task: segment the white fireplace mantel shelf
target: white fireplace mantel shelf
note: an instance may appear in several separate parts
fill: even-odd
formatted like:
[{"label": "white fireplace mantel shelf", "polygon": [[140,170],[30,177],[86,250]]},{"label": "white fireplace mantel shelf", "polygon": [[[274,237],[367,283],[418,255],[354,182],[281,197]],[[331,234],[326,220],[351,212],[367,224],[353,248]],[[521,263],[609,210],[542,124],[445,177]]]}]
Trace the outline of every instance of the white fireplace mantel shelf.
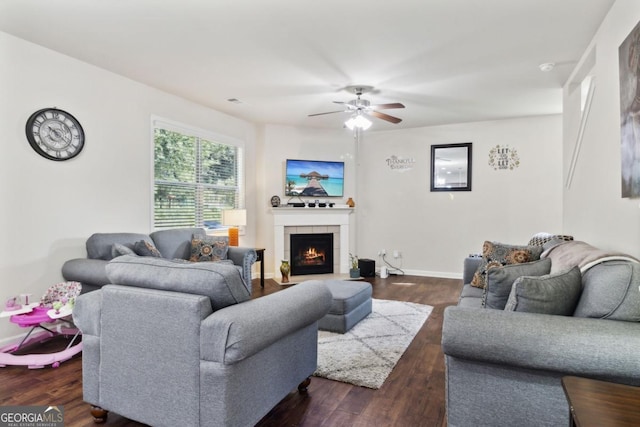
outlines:
[{"label": "white fireplace mantel shelf", "polygon": [[310,208],[306,207],[302,208],[288,207],[272,208],[272,212],[274,219],[274,274],[278,274],[281,260],[285,259],[285,232],[284,228],[290,226],[340,226],[340,247],[345,249],[340,251],[340,259],[339,263],[340,273],[348,273],[349,269],[349,258],[348,260],[350,215],[355,209],[346,207],[320,208]]}]

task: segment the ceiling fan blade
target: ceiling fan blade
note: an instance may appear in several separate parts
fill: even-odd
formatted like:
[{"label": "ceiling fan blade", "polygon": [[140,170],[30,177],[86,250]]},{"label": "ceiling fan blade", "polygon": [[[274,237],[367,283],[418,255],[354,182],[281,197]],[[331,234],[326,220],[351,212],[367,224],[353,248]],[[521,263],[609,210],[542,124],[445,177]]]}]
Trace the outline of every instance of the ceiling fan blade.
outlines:
[{"label": "ceiling fan blade", "polygon": [[386,104],[379,104],[370,106],[373,108],[382,109],[388,109],[405,108],[405,106],[401,103],[390,103]]},{"label": "ceiling fan blade", "polygon": [[321,113],[309,114],[308,117],[323,115],[329,114],[340,113],[345,112],[345,110],[341,110],[337,111],[334,111]]},{"label": "ceiling fan blade", "polygon": [[399,123],[403,120],[402,119],[379,112],[374,110],[375,111],[369,111],[368,114],[378,118],[395,124]]}]

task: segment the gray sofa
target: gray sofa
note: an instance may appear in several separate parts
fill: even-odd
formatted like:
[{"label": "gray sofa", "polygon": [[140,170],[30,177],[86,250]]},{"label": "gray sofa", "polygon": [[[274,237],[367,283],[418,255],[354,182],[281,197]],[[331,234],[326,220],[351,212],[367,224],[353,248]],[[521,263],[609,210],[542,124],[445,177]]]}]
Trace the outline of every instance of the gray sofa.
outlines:
[{"label": "gray sofa", "polygon": [[150,426],[252,426],[297,386],[303,392],[317,365],[317,321],[327,313],[331,304],[331,294],[323,282],[308,282],[256,299],[250,299],[250,291],[234,266],[217,263],[186,263],[175,260],[124,255],[107,262],[106,273],[110,282],[97,291],[78,296],[73,313],[74,321],[83,333],[83,400],[95,406],[90,410],[96,422],[105,422],[109,410]]},{"label": "gray sofa", "polygon": [[[205,236],[206,232],[203,228],[180,228],[155,231],[150,234],[132,233],[96,233],[89,237],[86,242],[87,257],[69,260],[62,266],[62,274],[65,280],[82,282],[83,293],[98,289],[105,284],[109,283],[105,269],[108,262],[114,258],[114,245],[122,245],[132,250],[136,242],[145,241],[151,243],[158,249],[163,258],[188,260],[190,256],[192,236],[196,234]],[[257,257],[255,250],[251,248],[229,246],[227,257],[236,267],[247,284],[251,286],[251,268]]]},{"label": "gray sofa", "polygon": [[[533,261],[527,266],[508,266],[489,269],[489,289],[510,274],[515,276],[551,260],[548,274],[515,278],[504,309],[486,308],[492,298],[487,290],[471,286],[474,274],[483,261],[483,257],[470,257],[464,260],[463,287],[458,305],[445,308],[441,342],[446,364],[446,408],[449,427],[486,426],[564,426],[569,424],[569,408],[561,384],[562,376],[572,375],[640,386],[640,269],[640,264],[621,254],[611,254],[595,249],[586,251],[584,242],[552,242],[542,253],[542,261]],[[542,302],[549,305],[560,304],[553,310],[565,310],[565,315],[545,314],[545,306],[536,306],[537,293],[565,291],[577,273],[577,294],[560,293],[558,297]],[[526,288],[533,292],[527,301]],[[521,303],[526,309],[519,310]]]}]

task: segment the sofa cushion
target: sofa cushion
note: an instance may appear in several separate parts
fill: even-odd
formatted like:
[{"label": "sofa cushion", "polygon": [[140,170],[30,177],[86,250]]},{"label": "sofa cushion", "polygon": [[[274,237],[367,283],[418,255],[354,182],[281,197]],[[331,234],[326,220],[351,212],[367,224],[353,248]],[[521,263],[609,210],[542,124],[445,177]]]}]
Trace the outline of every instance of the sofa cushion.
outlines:
[{"label": "sofa cushion", "polygon": [[112,251],[111,254],[112,258],[115,258],[119,256],[126,255],[136,255],[135,251],[129,246],[123,244],[115,243],[114,243],[112,247]]},{"label": "sofa cushion", "polygon": [[134,244],[133,250],[138,256],[153,257],[159,258],[163,256],[158,249],[157,249],[153,243],[145,240],[140,240]]},{"label": "sofa cushion", "polygon": [[489,268],[487,272],[487,285],[484,290],[483,297],[483,305],[486,308],[499,309],[504,309],[511,292],[512,286],[516,279],[522,276],[540,276],[549,274],[551,267],[551,261],[547,259],[526,263],[509,265]]},{"label": "sofa cushion", "polygon": [[191,251],[189,260],[193,262],[210,261],[219,261],[227,259],[228,245],[228,236],[213,236],[194,234],[191,241]]},{"label": "sofa cushion", "polygon": [[112,248],[115,243],[122,244],[133,248],[133,245],[138,241],[143,240],[151,242],[151,239],[148,235],[136,233],[95,233],[88,238],[86,242],[87,257],[91,259],[112,260]]},{"label": "sofa cushion", "polygon": [[640,264],[626,261],[607,261],[594,266],[583,273],[583,291],[573,316],[640,322],[640,293],[638,289],[640,282]]},{"label": "sofa cushion", "polygon": [[542,252],[542,247],[536,246],[521,246],[504,244],[496,242],[485,241],[483,245],[482,260],[471,282],[473,286],[484,288],[486,285],[486,278],[487,270],[492,267],[512,264],[532,262],[539,259]]},{"label": "sofa cushion", "polygon": [[189,263],[182,260],[169,260],[162,258],[140,257],[126,255],[114,259],[107,264],[106,270],[110,283],[122,285],[180,292],[206,296],[210,298],[214,310],[245,301],[251,298],[250,289],[245,284],[236,266],[223,263]]},{"label": "sofa cushion", "polygon": [[577,266],[568,271],[536,277],[520,277],[514,283],[505,308],[506,311],[514,311],[555,315],[572,316],[581,293],[581,273]]}]

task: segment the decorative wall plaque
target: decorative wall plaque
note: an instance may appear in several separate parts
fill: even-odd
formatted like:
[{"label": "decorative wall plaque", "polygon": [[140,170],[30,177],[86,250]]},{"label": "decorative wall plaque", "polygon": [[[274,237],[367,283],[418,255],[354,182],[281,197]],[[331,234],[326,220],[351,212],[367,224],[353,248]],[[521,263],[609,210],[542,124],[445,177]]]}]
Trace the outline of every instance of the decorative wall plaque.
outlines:
[{"label": "decorative wall plaque", "polygon": [[416,162],[414,158],[404,158],[393,155],[386,159],[387,166],[391,169],[397,171],[404,171],[412,169],[415,163]]},{"label": "decorative wall plaque", "polygon": [[513,170],[519,166],[520,162],[517,152],[514,148],[511,148],[507,145],[497,145],[489,150],[489,159],[488,164],[495,170]]}]

